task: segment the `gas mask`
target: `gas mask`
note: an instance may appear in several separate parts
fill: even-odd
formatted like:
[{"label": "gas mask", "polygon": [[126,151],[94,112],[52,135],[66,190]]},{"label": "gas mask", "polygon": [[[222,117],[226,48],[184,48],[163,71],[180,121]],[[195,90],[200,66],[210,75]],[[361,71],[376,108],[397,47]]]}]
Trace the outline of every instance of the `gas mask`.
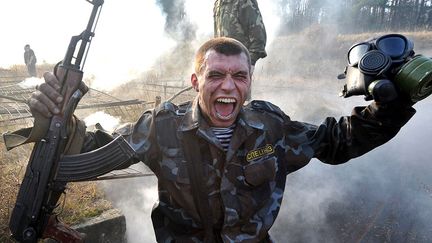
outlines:
[{"label": "gas mask", "polygon": [[405,96],[410,102],[415,103],[429,96],[432,92],[432,60],[422,55],[414,55],[413,42],[404,36],[399,34],[388,34],[363,42],[357,43],[350,48],[347,55],[348,64],[345,69],[344,73],[338,76],[339,80],[346,78],[346,83],[340,95],[346,98],[355,95],[364,95],[366,100],[374,100],[380,102],[385,102],[393,100],[399,95]]}]

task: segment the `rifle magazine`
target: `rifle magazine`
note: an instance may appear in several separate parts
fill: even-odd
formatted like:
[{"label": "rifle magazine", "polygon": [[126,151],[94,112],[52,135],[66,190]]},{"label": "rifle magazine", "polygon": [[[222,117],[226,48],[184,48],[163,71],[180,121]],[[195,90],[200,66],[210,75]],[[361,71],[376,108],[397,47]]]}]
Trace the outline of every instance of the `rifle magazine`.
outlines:
[{"label": "rifle magazine", "polygon": [[58,172],[55,181],[71,182],[84,181],[88,181],[117,169],[121,168],[130,163],[131,160],[137,157],[135,152],[121,135],[106,145],[98,149],[86,153],[75,155],[65,155],[59,162]]}]

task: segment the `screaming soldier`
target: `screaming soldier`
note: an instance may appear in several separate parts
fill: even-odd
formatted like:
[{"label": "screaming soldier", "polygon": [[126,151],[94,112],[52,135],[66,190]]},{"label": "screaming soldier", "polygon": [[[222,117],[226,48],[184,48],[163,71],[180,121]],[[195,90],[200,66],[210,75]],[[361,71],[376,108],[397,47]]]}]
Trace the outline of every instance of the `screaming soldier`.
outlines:
[{"label": "screaming soldier", "polygon": [[[158,189],[159,199],[152,212],[153,227],[158,242],[272,242],[269,232],[279,212],[284,192],[287,175],[307,165],[314,157],[327,164],[340,164],[359,156],[385,143],[395,136],[403,125],[414,115],[415,111],[410,104],[399,97],[387,102],[372,101],[367,107],[355,107],[351,115],[337,119],[328,117],[319,125],[315,125],[294,121],[275,105],[264,101],[252,101],[244,106],[251,82],[251,57],[247,48],[240,42],[232,38],[220,37],[205,42],[196,53],[194,63],[194,72],[191,76],[191,83],[197,94],[195,100],[179,105],[166,101],[156,108],[145,112],[137,122],[120,127],[112,135],[99,130],[84,133],[84,129],[75,129],[77,134],[69,136],[80,142],[81,152],[91,151],[104,145],[117,136],[123,136],[138,155],[130,164],[142,161],[152,170],[158,179]],[[33,116],[47,118],[59,113],[59,105],[62,99],[59,93],[59,82],[52,73],[44,73],[45,81],[32,96],[29,103]]]}]

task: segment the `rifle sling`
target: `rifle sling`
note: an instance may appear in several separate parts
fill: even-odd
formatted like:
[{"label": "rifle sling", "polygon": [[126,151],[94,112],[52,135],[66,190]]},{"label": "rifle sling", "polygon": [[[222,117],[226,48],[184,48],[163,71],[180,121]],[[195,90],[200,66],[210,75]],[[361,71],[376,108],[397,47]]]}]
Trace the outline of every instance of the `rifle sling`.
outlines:
[{"label": "rifle sling", "polygon": [[184,132],[183,137],[182,146],[183,144],[184,155],[187,162],[187,166],[190,180],[191,184],[192,193],[194,201],[199,213],[205,232],[205,243],[214,242],[212,212],[210,209],[208,198],[208,194],[206,186],[205,178],[203,168],[204,170],[203,162],[201,158],[201,154],[199,150],[200,146],[196,136],[193,131]]},{"label": "rifle sling", "polygon": [[132,159],[137,157],[136,153],[122,136],[118,136],[114,140],[102,147],[89,152],[75,155],[67,155],[62,157],[58,164],[58,170],[55,181],[71,182],[75,181],[87,181],[117,169],[121,169],[129,166]]}]

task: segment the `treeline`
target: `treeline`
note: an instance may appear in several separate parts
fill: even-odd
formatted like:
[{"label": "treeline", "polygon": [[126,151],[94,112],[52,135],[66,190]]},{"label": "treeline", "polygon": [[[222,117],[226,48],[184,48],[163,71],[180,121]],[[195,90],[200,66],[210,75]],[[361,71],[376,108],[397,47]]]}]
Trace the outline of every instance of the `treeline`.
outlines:
[{"label": "treeline", "polygon": [[407,30],[411,31],[428,30],[432,30],[432,0],[279,0],[280,7],[283,18],[283,23],[281,31],[285,33],[297,32],[316,24],[327,24],[336,26],[335,31],[342,33],[355,33],[369,31],[378,31]]}]

